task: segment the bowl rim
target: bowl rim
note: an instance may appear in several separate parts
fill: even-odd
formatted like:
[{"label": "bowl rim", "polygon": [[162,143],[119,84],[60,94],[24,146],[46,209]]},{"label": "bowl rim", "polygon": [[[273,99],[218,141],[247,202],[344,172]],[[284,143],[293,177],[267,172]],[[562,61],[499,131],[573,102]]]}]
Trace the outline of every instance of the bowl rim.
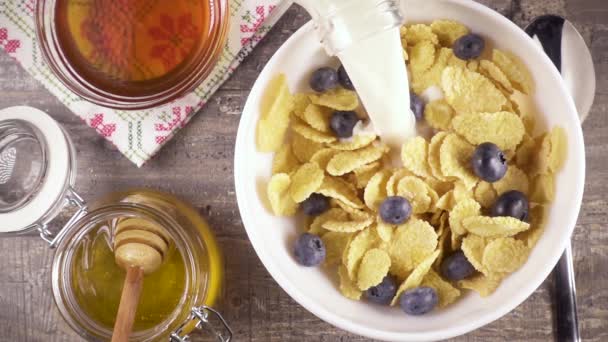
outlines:
[{"label": "bowl rim", "polygon": [[[523,286],[516,296],[490,312],[482,315],[467,325],[426,332],[389,332],[355,324],[312,301],[303,293],[284,275],[270,255],[262,248],[263,244],[261,237],[250,223],[255,211],[246,200],[244,178],[238,175],[247,170],[243,156],[237,152],[251,142],[246,139],[251,136],[246,132],[251,125],[256,110],[251,99],[251,94],[258,94],[264,85],[256,80],[244,107],[237,134],[234,163],[235,190],[239,209],[244,227],[255,251],[267,270],[282,289],[288,293],[295,301],[317,317],[341,329],[371,338],[389,341],[433,341],[462,335],[486,325],[504,316],[525,301],[544,281],[551,272],[568,244],[576,224],[582,203],[585,179],[585,159],[584,142],[581,128],[574,129],[575,135],[571,140],[577,142],[575,153],[580,154],[583,162],[575,166],[580,177],[578,181],[581,185],[571,196],[573,203],[579,203],[564,224],[568,229],[559,242],[559,248],[554,248],[544,265],[552,265],[538,270],[538,276]],[[524,37],[527,45],[523,47],[526,51],[536,49],[546,64],[553,64],[549,58],[516,24],[492,9],[476,2],[467,0],[441,0],[464,6],[491,17],[501,24],[509,28],[512,34]],[[267,68],[271,68],[273,58],[293,40],[298,40],[302,35],[312,32],[313,22],[308,22],[300,28],[274,53],[260,74]],[[563,94],[568,94],[567,88],[556,68],[552,68],[549,77],[555,82]],[[568,107],[568,112],[576,117],[579,122],[577,111],[571,96],[566,96],[564,100]]]}]

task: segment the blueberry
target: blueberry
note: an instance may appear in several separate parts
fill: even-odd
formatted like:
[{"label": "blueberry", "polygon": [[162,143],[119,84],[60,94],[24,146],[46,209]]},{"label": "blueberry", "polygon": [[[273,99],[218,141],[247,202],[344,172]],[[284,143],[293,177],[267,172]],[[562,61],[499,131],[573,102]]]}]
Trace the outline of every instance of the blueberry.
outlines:
[{"label": "blueberry", "polygon": [[338,87],[338,76],[337,72],[333,69],[328,67],[323,67],[314,71],[310,79],[310,85],[312,89],[318,92],[323,92]]},{"label": "blueberry", "polygon": [[479,145],[474,152],[471,161],[471,165],[474,172],[478,177],[488,182],[495,182],[503,178],[507,171],[507,161],[503,152],[493,143],[486,142]]},{"label": "blueberry", "polygon": [[337,137],[342,138],[348,138],[352,137],[354,127],[360,119],[354,111],[335,111],[332,115],[330,122],[330,127]]},{"label": "blueberry", "polygon": [[312,216],[317,216],[323,213],[328,210],[330,205],[329,200],[326,196],[317,193],[313,193],[310,197],[305,200],[300,204],[300,208],[305,215]]},{"label": "blueberry", "polygon": [[386,305],[390,304],[397,291],[397,286],[396,282],[394,278],[390,276],[385,276],[381,283],[377,285],[372,287],[365,291],[365,297],[370,301],[377,304]]},{"label": "blueberry", "polygon": [[475,269],[471,263],[468,260],[462,251],[459,250],[446,257],[441,263],[440,269],[441,271],[441,275],[447,279],[455,281],[462,280],[469,277],[475,273]]},{"label": "blueberry", "polygon": [[433,310],[438,303],[438,296],[436,290],[430,287],[418,287],[407,291],[400,297],[400,306],[404,312],[410,315],[423,315]]},{"label": "blueberry", "polygon": [[384,222],[391,224],[396,224],[396,225],[404,223],[410,217],[412,210],[411,204],[406,198],[398,196],[392,196],[386,198],[381,204],[379,208],[380,216]]},{"label": "blueberry", "polygon": [[480,36],[476,34],[471,33],[461,37],[454,43],[453,47],[453,51],[455,56],[463,60],[468,60],[472,59],[477,58],[483,53],[485,46],[485,40]]},{"label": "blueberry", "polygon": [[326,250],[323,242],[319,236],[307,233],[303,233],[296,241],[295,246],[295,257],[298,262],[299,263],[304,266],[316,266],[320,264],[325,258],[326,254]]},{"label": "blueberry", "polygon": [[420,97],[416,94],[414,92],[410,91],[410,107],[417,121],[421,121],[422,120],[424,116],[425,104],[421,97]]},{"label": "blueberry", "polygon": [[345,88],[350,90],[354,90],[355,89],[353,84],[343,65],[341,65],[338,70],[338,75],[339,83]]},{"label": "blueberry", "polygon": [[504,193],[498,197],[492,208],[491,212],[492,216],[508,216],[513,217],[522,221],[527,221],[529,212],[529,202],[526,195],[519,191],[513,190]]}]

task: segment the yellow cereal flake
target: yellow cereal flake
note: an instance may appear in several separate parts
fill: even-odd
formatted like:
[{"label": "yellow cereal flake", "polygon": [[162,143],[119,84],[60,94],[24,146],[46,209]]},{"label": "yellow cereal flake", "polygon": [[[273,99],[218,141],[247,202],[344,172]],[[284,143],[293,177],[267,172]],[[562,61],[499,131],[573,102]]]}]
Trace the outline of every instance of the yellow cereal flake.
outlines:
[{"label": "yellow cereal flake", "polygon": [[531,226],[527,223],[511,217],[497,217],[477,216],[473,216],[464,219],[462,222],[463,226],[468,232],[484,237],[492,238],[495,237],[506,237],[513,236],[520,232],[527,230]]},{"label": "yellow cereal flake", "polygon": [[439,86],[441,82],[442,73],[446,67],[449,60],[453,54],[452,49],[448,48],[442,48],[437,51],[435,62],[431,68],[424,72],[410,72],[411,76],[411,80],[410,85],[415,93],[421,93],[431,86]]},{"label": "yellow cereal flake", "polygon": [[376,221],[376,231],[381,240],[385,242],[390,242],[392,239],[394,234],[395,228],[395,226],[387,223],[383,221],[379,216]]},{"label": "yellow cereal flake", "polygon": [[400,297],[404,292],[419,286],[422,282],[427,273],[430,271],[431,267],[439,254],[439,250],[432,253],[422,260],[407,277],[404,282],[400,285],[392,302],[391,301],[391,305],[396,305]]},{"label": "yellow cereal flake", "polygon": [[435,48],[434,44],[430,41],[425,40],[417,43],[410,49],[408,54],[409,58],[410,67],[413,72],[420,73],[424,72],[430,68],[434,64],[435,58]]},{"label": "yellow cereal flake", "polygon": [[276,153],[273,160],[272,169],[272,174],[283,173],[290,173],[298,168],[300,164],[298,160],[295,156],[290,145],[284,143]]},{"label": "yellow cereal flake", "polygon": [[431,27],[432,31],[437,35],[439,42],[442,46],[448,47],[452,47],[456,40],[465,35],[469,33],[469,29],[464,25],[458,22],[451,20],[436,20],[432,22]]},{"label": "yellow cereal flake", "polygon": [[364,194],[364,201],[368,208],[372,210],[378,210],[378,207],[383,200],[387,197],[386,188],[386,184],[389,178],[390,172],[389,170],[381,170],[374,175],[369,181],[365,189]]},{"label": "yellow cereal flake", "polygon": [[438,305],[441,309],[454,302],[461,294],[460,290],[456,288],[446,281],[441,278],[441,276],[431,269],[425,276],[421,284],[419,285],[426,287],[430,287],[435,289],[438,295],[439,299]]},{"label": "yellow cereal flake", "polygon": [[362,209],[364,206],[360,199],[358,198],[356,189],[353,185],[342,180],[338,178],[329,176],[325,176],[323,182],[320,187],[316,192],[328,197],[332,198],[337,199],[354,208]]},{"label": "yellow cereal flake", "polygon": [[501,277],[497,275],[487,275],[479,274],[468,279],[465,279],[458,282],[458,286],[465,289],[469,289],[474,291],[478,293],[480,297],[487,297],[491,295],[499,286],[501,281]]},{"label": "yellow cereal flake", "polygon": [[493,183],[492,184],[498,196],[499,196],[508,191],[515,190],[519,191],[525,194],[529,194],[529,180],[526,174],[515,165],[509,165],[506,173],[504,177],[498,181]]},{"label": "yellow cereal flake", "polygon": [[488,77],[505,90],[509,93],[512,93],[514,89],[509,79],[504,73],[494,62],[487,60],[481,60],[479,65],[482,73],[483,74]]},{"label": "yellow cereal flake", "polygon": [[336,137],[328,133],[321,132],[311,127],[305,123],[300,120],[293,120],[295,121],[291,126],[294,132],[309,140],[319,143],[330,143],[336,141]]},{"label": "yellow cereal flake", "polygon": [[370,287],[378,285],[388,273],[391,262],[389,255],[382,249],[375,248],[367,251],[363,257],[360,264],[357,276],[358,276],[357,285],[359,289],[364,291],[370,288]]},{"label": "yellow cereal flake", "polygon": [[439,198],[436,204],[436,207],[441,210],[446,211],[450,211],[455,203],[453,197],[453,191],[448,191]]},{"label": "yellow cereal flake", "polygon": [[475,60],[470,60],[467,65],[467,69],[474,72],[478,72],[479,66],[479,61]]},{"label": "yellow cereal flake", "polygon": [[355,234],[351,240],[343,256],[343,263],[346,267],[348,276],[352,279],[356,279],[356,275],[361,261],[366,252],[374,246],[378,242],[376,237],[371,229],[366,229]]},{"label": "yellow cereal flake", "polygon": [[494,113],[469,113],[456,116],[452,121],[452,125],[455,131],[462,136],[469,142],[474,145],[478,145],[487,142],[495,143],[501,150],[514,150],[522,140],[525,133],[525,128],[520,118],[515,114],[507,112],[496,112]]},{"label": "yellow cereal flake", "polygon": [[449,224],[453,234],[462,235],[466,233],[465,227],[463,225],[463,220],[469,217],[476,216],[480,215],[481,207],[479,203],[472,199],[465,199],[461,201],[456,201],[455,205],[449,213]]},{"label": "yellow cereal flake", "polygon": [[450,129],[452,120],[455,115],[455,113],[451,106],[444,99],[440,99],[431,102],[426,105],[424,112],[425,120],[428,124],[428,125],[437,130],[441,130],[445,131]]},{"label": "yellow cereal flake", "polygon": [[454,109],[458,114],[479,113],[487,112],[491,113],[500,111],[503,106],[507,101],[506,97],[500,92],[489,79],[478,73],[462,68],[447,66],[443,72],[441,78],[441,87],[444,93],[446,100]]},{"label": "yellow cereal flake", "polygon": [[350,278],[345,266],[340,266],[338,270],[339,277],[340,279],[340,283],[339,288],[341,293],[347,298],[354,300],[360,300],[362,293],[357,287],[355,283]]},{"label": "yellow cereal flake", "polygon": [[[409,55],[406,49],[404,47],[402,50],[402,53],[404,61],[408,61],[409,59]],[[404,44],[403,44],[404,46],[406,45]]]},{"label": "yellow cereal flake", "polygon": [[547,204],[553,202],[555,195],[555,185],[554,176],[551,174],[539,174],[533,179],[532,184],[532,189],[530,193],[530,202],[542,204]]},{"label": "yellow cereal flake", "polygon": [[487,269],[493,272],[504,273],[511,273],[520,268],[524,264],[528,257],[529,253],[529,249],[524,242],[509,237],[507,238],[498,238],[488,243],[488,244],[484,250],[483,259],[483,266]]},{"label": "yellow cereal flake", "polygon": [[293,96],[294,106],[292,112],[295,116],[303,120],[304,113],[309,104],[311,103],[309,98],[307,94],[299,93],[298,93]]},{"label": "yellow cereal flake", "polygon": [[309,97],[312,103],[318,105],[326,107],[337,110],[341,110],[346,111],[355,110],[359,105],[359,101],[357,95],[354,91],[349,90],[340,87],[325,92],[321,94],[310,94]]},{"label": "yellow cereal flake", "polygon": [[439,42],[437,35],[433,31],[430,26],[422,24],[413,24],[415,25],[408,26],[403,37],[409,46],[412,46],[424,41],[428,41],[436,46]]},{"label": "yellow cereal flake", "polygon": [[354,170],[353,172],[355,176],[356,180],[356,187],[359,189],[364,189],[367,185],[369,181],[382,167],[382,163],[378,161],[360,167]]},{"label": "yellow cereal flake", "polygon": [[342,256],[351,239],[353,234],[349,233],[333,232],[328,232],[321,237],[324,244],[326,252],[326,256],[324,262],[324,266],[331,266],[340,265],[342,260]]},{"label": "yellow cereal flake", "polygon": [[497,198],[497,194],[494,188],[491,183],[484,181],[480,181],[475,188],[474,193],[474,198],[482,207],[487,208],[491,208],[494,204]]},{"label": "yellow cereal flake", "polygon": [[439,196],[444,194],[449,191],[453,189],[453,183],[449,181],[436,180],[436,179],[429,178],[425,180],[426,183],[429,187],[431,189],[438,195],[437,199],[439,199]]},{"label": "yellow cereal flake", "polygon": [[543,205],[535,205],[530,209],[529,218],[530,216],[531,225],[530,229],[527,230],[516,235],[516,238],[526,243],[527,247],[531,249],[534,247],[542,235],[544,231],[547,217],[548,213],[547,207]]},{"label": "yellow cereal flake", "polygon": [[356,135],[350,139],[346,140],[337,141],[330,144],[330,147],[337,150],[350,151],[360,149],[369,145],[374,142],[377,138],[377,136],[373,134],[360,134]]},{"label": "yellow cereal flake", "polygon": [[445,137],[440,149],[440,157],[441,173],[446,177],[454,177],[463,181],[467,189],[472,189],[475,185],[477,181],[477,177],[472,172],[469,167],[470,159],[474,151],[474,147],[461,138],[454,134],[450,134]]},{"label": "yellow cereal flake", "polygon": [[457,181],[453,183],[453,194],[454,200],[455,202],[459,202],[464,201],[470,199],[474,199],[474,195],[472,189],[467,188],[464,182],[460,181]]},{"label": "yellow cereal flake", "polygon": [[407,276],[414,268],[426,258],[433,253],[437,246],[438,241],[438,237],[434,229],[428,222],[414,218],[410,218],[406,223],[397,227],[395,231],[393,239],[390,244],[388,250],[391,257],[392,263],[390,272],[398,277],[403,278]]},{"label": "yellow cereal flake", "polygon": [[373,218],[373,215],[372,215],[367,211],[365,209],[361,210],[357,208],[354,208],[347,204],[339,200],[335,199],[330,199],[332,200],[330,202],[333,208],[336,205],[341,208],[351,216],[351,219],[356,220],[362,220],[370,218]]},{"label": "yellow cereal flake", "polygon": [[354,151],[348,151],[340,152],[331,159],[327,166],[327,172],[332,175],[337,176],[341,176],[367,164],[380,160],[386,150],[384,148],[373,146],[369,146],[362,149]]},{"label": "yellow cereal flake", "polygon": [[335,150],[330,148],[324,148],[317,151],[311,156],[310,161],[311,162],[317,164],[322,170],[326,169],[329,162],[329,161],[339,152]]},{"label": "yellow cereal flake", "polygon": [[278,216],[293,216],[297,209],[297,203],[293,201],[289,194],[290,186],[292,182],[288,174],[279,173],[272,176],[267,187],[267,194],[273,213]]},{"label": "yellow cereal flake", "polygon": [[532,77],[526,66],[524,64],[518,57],[513,54],[494,49],[493,52],[492,60],[504,73],[509,79],[515,88],[516,89],[526,94],[530,95],[534,87]]},{"label": "yellow cereal flake", "polygon": [[256,137],[257,149],[261,152],[274,152],[278,150],[284,142],[286,132],[289,124],[290,114],[294,106],[294,100],[288,88],[286,78],[284,74],[279,74],[270,81],[261,101],[261,116],[257,125]]},{"label": "yellow cereal flake", "polygon": [[292,151],[295,156],[301,163],[305,163],[309,161],[316,152],[323,149],[323,145],[308,139],[298,134],[293,134],[292,137],[291,147]]},{"label": "yellow cereal flake", "polygon": [[363,218],[358,220],[336,221],[330,220],[322,224],[322,228],[323,228],[331,232],[352,233],[360,231],[370,226],[374,221],[372,217]]},{"label": "yellow cereal flake", "polygon": [[412,207],[412,212],[415,214],[421,214],[430,211],[432,200],[429,194],[429,189],[426,183],[419,178],[414,176],[406,176],[400,180],[397,186],[397,195],[408,199]]},{"label": "yellow cereal flake", "polygon": [[[441,170],[440,157],[440,149],[443,142],[445,138],[448,134],[447,132],[439,132],[432,137],[428,147],[428,159],[429,169],[434,177],[439,180],[444,180],[445,178]],[[428,108],[433,102],[432,102],[427,105],[425,112]]]},{"label": "yellow cereal flake", "polygon": [[425,178],[431,177],[430,169],[427,161],[428,151],[428,142],[422,137],[418,136],[413,138],[408,139],[404,144],[401,151],[401,157],[404,167],[416,175]]},{"label": "yellow cereal flake", "polygon": [[465,255],[467,259],[473,266],[476,270],[485,274],[489,274],[489,272],[483,265],[483,254],[488,242],[488,240],[482,237],[474,235],[467,235],[462,241],[461,249]]},{"label": "yellow cereal flake", "polygon": [[330,133],[330,128],[329,124],[332,111],[328,108],[313,104],[309,104],[302,115],[302,120],[310,126],[316,130],[322,132],[326,133]]},{"label": "yellow cereal flake", "polygon": [[562,127],[557,126],[552,129],[550,134],[551,152],[549,159],[549,171],[555,173],[559,171],[563,166],[567,157],[567,151],[568,147],[567,142],[567,137],[565,131]]},{"label": "yellow cereal flake", "polygon": [[449,66],[461,68],[467,68],[467,62],[455,56],[452,52],[450,57],[447,62],[447,66]]},{"label": "yellow cereal flake", "polygon": [[527,171],[531,170],[531,166],[537,156],[537,147],[534,139],[532,139],[529,135],[525,134],[523,138],[521,143],[518,147],[516,151],[515,161],[517,166],[521,169]]},{"label": "yellow cereal flake", "polygon": [[323,224],[330,221],[349,221],[349,214],[342,209],[338,208],[332,208],[316,217],[315,217],[310,226],[308,232],[312,234],[319,235],[327,231],[323,228]]},{"label": "yellow cereal flake", "polygon": [[324,173],[316,163],[306,163],[298,168],[291,180],[289,191],[291,197],[296,203],[300,203],[307,199],[311,194],[318,190],[323,182],[324,177]]},{"label": "yellow cereal flake", "polygon": [[399,181],[404,177],[413,175],[409,170],[403,169],[399,169],[394,171],[386,183],[386,194],[389,196],[395,196],[397,193],[397,186]]}]

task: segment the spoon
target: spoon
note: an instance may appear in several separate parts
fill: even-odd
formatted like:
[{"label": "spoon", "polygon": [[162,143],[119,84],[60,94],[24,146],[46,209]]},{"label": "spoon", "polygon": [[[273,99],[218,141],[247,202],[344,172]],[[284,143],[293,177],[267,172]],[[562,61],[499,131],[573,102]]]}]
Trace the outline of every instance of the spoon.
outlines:
[{"label": "spoon", "polygon": [[143,284],[144,275],[155,272],[161,265],[169,247],[170,237],[167,231],[159,225],[144,219],[136,218],[122,220],[117,224],[114,242],[115,262],[127,271],[111,342],[125,342],[129,340]]},{"label": "spoon", "polygon": [[[560,72],[569,91],[575,103],[580,119],[582,123],[588,115],[594,101],[596,80],[594,66],[591,54],[582,37],[573,25],[562,17],[554,15],[545,15],[536,18],[524,29],[544,50]],[[572,257],[571,243],[569,242],[565,251],[554,270],[554,290],[557,310],[556,315],[558,341],[580,341],[576,302],[575,278]]]}]

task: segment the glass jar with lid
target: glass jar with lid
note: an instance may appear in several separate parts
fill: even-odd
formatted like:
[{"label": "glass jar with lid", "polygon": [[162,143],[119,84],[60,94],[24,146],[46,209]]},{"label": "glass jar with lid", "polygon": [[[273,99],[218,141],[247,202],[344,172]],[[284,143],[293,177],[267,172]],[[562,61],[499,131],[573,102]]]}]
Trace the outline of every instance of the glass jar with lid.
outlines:
[{"label": "glass jar with lid", "polygon": [[228,0],[176,0],[168,1],[146,0],[40,0],[36,2],[35,17],[37,39],[44,59],[57,78],[71,91],[90,102],[115,109],[130,110],[150,108],[172,101],[189,93],[211,73],[224,48],[229,25],[229,15]]},{"label": "glass jar with lid", "polygon": [[[169,194],[146,189],[131,189],[106,195],[87,204],[74,190],[76,164],[74,147],[64,129],[47,114],[31,107],[13,107],[0,110],[0,223],[0,236],[13,236],[35,231],[56,250],[52,263],[51,284],[56,306],[69,326],[87,340],[110,340],[125,273],[114,261],[113,241],[117,227],[134,221],[140,226],[151,224],[162,226],[169,236],[170,246],[159,269],[145,278],[132,335],[130,341],[172,340],[185,341],[193,330],[200,329],[214,336],[220,341],[230,341],[233,333],[216,308],[222,293],[223,261],[215,237],[207,224],[194,208]],[[57,214],[74,206],[73,214],[61,229],[53,229],[53,222]]]}]

